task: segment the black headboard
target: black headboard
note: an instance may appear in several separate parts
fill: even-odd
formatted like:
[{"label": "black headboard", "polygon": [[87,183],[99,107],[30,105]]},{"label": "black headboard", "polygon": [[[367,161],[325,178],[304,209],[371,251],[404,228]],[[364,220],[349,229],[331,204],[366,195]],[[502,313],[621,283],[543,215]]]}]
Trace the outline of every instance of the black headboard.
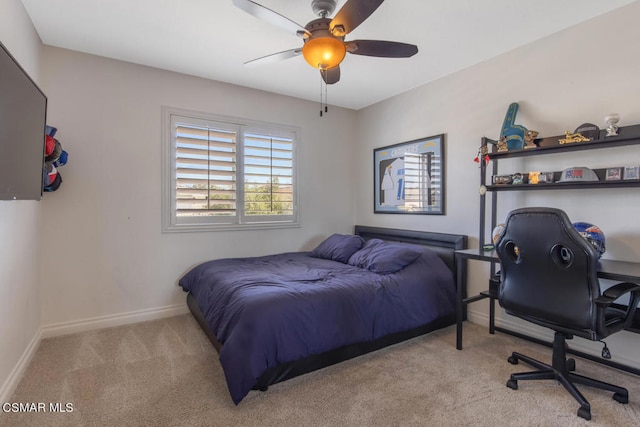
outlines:
[{"label": "black headboard", "polygon": [[467,235],[420,231],[396,229],[356,225],[354,234],[361,236],[366,240],[377,238],[390,241],[394,241],[410,243],[426,246],[435,251],[444,261],[455,276],[456,272],[454,258],[454,251],[467,248]]}]

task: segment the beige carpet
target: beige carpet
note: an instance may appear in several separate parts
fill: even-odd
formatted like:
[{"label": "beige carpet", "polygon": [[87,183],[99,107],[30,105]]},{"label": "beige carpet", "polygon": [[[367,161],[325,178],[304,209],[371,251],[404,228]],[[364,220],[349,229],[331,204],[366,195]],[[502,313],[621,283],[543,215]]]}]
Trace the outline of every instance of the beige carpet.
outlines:
[{"label": "beige carpet", "polygon": [[[190,315],[177,317],[44,340],[9,403],[45,403],[47,413],[0,413],[0,425],[5,426],[462,426],[569,426],[592,425],[625,426],[640,425],[640,382],[638,377],[578,359],[578,372],[619,384],[630,389],[630,404],[622,405],[613,400],[610,393],[582,387],[583,393],[591,403],[593,420],[589,422],[575,416],[579,405],[555,381],[521,382],[518,392],[504,386],[510,373],[529,369],[523,364],[514,367],[505,360],[513,349],[549,361],[550,350],[503,334],[489,335],[485,327],[465,323],[464,351],[455,350],[455,326],[270,387],[267,392],[252,391],[237,407],[231,401],[215,351]],[[49,403],[72,404],[73,412],[49,413]]]}]

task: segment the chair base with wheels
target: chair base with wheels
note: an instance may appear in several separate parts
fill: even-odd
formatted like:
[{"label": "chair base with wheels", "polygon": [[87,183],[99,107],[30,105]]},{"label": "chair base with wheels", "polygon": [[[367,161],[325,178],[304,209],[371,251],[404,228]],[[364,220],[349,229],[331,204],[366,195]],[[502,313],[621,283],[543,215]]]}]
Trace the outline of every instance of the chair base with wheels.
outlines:
[{"label": "chair base with wheels", "polygon": [[[542,207],[520,208],[510,212],[495,247],[500,263],[499,303],[506,313],[555,331],[551,366],[519,353],[513,353],[509,360],[513,365],[522,361],[534,367],[537,371],[513,374],[506,385],[513,389],[518,389],[518,381],[550,379],[560,382],[580,404],[577,415],[587,420],[591,419],[590,404],[577,388],[576,384],[599,388],[613,393],[613,399],[621,403],[628,403],[628,391],[621,387],[575,374],[575,359],[566,359],[566,341],[576,336],[593,341],[599,341],[630,326],[640,301],[640,285],[628,282],[618,283],[602,291],[597,274],[599,251],[588,239],[578,232],[565,212],[558,209]],[[629,299],[626,305],[615,302],[624,297]]]},{"label": "chair base with wheels", "polygon": [[552,366],[517,352],[513,352],[508,361],[512,364],[517,364],[520,360],[537,369],[537,371],[518,373],[512,374],[506,386],[514,390],[518,390],[518,380],[558,380],[565,388],[580,404],[577,415],[587,420],[591,420],[591,413],[590,404],[578,389],[574,383],[585,385],[613,392],[613,399],[625,405],[629,401],[627,389],[611,384],[573,373],[575,369],[575,360],[571,358],[567,359],[566,354],[566,340],[573,337],[556,331],[553,346]]}]

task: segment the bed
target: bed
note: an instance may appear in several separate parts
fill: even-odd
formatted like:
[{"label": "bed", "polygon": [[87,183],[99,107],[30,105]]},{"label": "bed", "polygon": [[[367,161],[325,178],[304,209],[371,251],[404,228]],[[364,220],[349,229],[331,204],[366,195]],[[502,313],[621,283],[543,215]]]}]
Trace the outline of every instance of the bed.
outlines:
[{"label": "bed", "polygon": [[218,352],[232,400],[236,405],[252,390],[265,390],[271,385],[450,325],[455,323],[455,281],[454,251],[466,248],[467,237],[463,235],[362,226],[356,226],[353,235],[334,234],[326,239],[311,252],[293,252],[260,257],[219,259],[196,265],[179,280],[179,284],[187,294],[187,306]]}]

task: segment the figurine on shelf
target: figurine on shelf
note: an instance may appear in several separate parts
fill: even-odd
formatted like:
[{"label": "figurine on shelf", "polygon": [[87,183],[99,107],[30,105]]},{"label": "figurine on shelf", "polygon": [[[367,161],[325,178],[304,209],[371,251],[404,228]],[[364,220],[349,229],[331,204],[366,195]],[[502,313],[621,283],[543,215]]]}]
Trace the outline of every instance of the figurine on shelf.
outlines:
[{"label": "figurine on shelf", "polygon": [[586,142],[590,141],[590,139],[583,136],[582,134],[578,133],[570,133],[569,131],[565,131],[565,138],[563,138],[559,139],[559,143],[562,144],[574,143],[579,142]]},{"label": "figurine on shelf", "polygon": [[497,142],[497,151],[500,152],[504,152],[508,151],[508,149],[507,138],[505,137],[503,138]]},{"label": "figurine on shelf", "polygon": [[535,140],[539,133],[539,132],[531,130],[527,130],[525,133],[524,139],[525,145],[525,149],[537,148],[537,145],[535,144]]},{"label": "figurine on shelf", "polygon": [[605,121],[608,125],[607,130],[606,137],[617,136],[619,136],[617,132],[619,128],[617,125],[620,119],[619,115],[615,113],[613,113],[605,117]]}]

